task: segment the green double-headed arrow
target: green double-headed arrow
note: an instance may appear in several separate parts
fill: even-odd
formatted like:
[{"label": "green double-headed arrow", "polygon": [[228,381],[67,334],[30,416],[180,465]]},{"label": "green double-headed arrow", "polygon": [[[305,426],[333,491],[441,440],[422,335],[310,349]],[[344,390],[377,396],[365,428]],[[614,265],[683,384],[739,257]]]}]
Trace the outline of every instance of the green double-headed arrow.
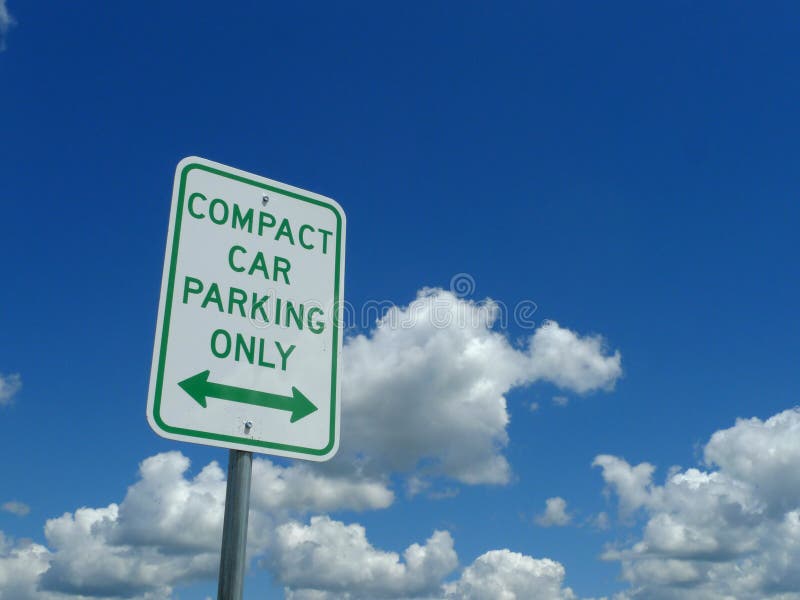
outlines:
[{"label": "green double-headed arrow", "polygon": [[185,391],[204,409],[207,405],[206,398],[210,397],[292,412],[290,422],[294,423],[316,411],[317,407],[295,387],[291,388],[292,396],[286,396],[209,382],[210,371],[206,370],[179,382],[179,386]]}]

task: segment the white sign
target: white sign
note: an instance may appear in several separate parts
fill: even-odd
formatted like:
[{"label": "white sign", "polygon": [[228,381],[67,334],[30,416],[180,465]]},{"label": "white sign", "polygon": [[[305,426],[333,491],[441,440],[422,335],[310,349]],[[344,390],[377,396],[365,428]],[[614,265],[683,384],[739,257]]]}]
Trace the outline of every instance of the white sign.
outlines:
[{"label": "white sign", "polygon": [[157,434],[171,439],[319,461],[331,458],[338,448],[340,412],[339,400],[345,241],[345,214],[335,200],[200,158],[190,156],[179,163],[175,178],[147,408],[148,421]]}]

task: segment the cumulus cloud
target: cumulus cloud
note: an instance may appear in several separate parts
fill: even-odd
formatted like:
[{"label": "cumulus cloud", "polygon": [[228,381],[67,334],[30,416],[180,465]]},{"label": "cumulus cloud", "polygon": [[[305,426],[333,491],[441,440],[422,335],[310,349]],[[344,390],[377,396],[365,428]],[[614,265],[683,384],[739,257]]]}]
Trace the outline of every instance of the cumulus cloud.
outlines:
[{"label": "cumulus cloud", "polygon": [[[211,462],[193,476],[189,476],[190,460],[179,452],[168,452],[149,457],[141,463],[138,480],[130,486],[122,502],[99,508],[82,508],[47,521],[44,530],[47,546],[33,545],[5,548],[2,557],[8,589],[27,589],[26,596],[21,592],[11,597],[46,597],[45,593],[70,596],[158,598],[169,597],[174,585],[215,576],[218,566],[226,483],[225,474],[216,462]],[[263,554],[268,547],[278,523],[293,514],[339,509],[360,510],[387,507],[394,496],[380,483],[311,471],[304,465],[280,467],[265,459],[255,459],[253,467],[248,552],[253,556]],[[37,569],[15,570],[12,565],[26,557],[37,562]],[[23,510],[21,503],[6,503],[5,509]]]},{"label": "cumulus cloud", "polygon": [[[394,502],[392,483],[404,478],[407,492],[452,495],[458,490],[433,483],[438,477],[468,484],[496,484],[508,482],[511,470],[504,456],[509,418],[505,396],[513,388],[544,380],[575,393],[611,388],[621,372],[619,352],[609,353],[599,337],[583,337],[552,322],[537,329],[525,345],[517,346],[493,326],[499,310],[493,302],[477,304],[441,290],[423,290],[409,306],[392,308],[371,333],[350,338],[344,347],[341,452],[330,463],[281,466],[263,458],[254,460],[248,550],[249,557],[261,557],[292,598],[447,597],[460,593],[478,595],[480,586],[468,574],[480,569],[496,569],[495,579],[511,591],[532,577],[563,579],[563,567],[519,555],[486,558],[445,591],[441,581],[458,566],[451,534],[437,530],[424,544],[412,543],[401,555],[371,546],[361,525],[340,523],[325,516],[313,516],[307,525],[297,519],[317,512],[384,509]],[[179,452],[166,452],[142,461],[138,478],[119,504],[79,509],[48,521],[44,529],[47,544],[7,547],[0,558],[11,565],[18,555],[37,555],[36,569],[15,574],[11,568],[4,572],[32,597],[131,597],[152,599],[169,597],[175,585],[216,575],[225,493],[225,473],[215,461],[191,476],[189,460]]]},{"label": "cumulus cloud", "polygon": [[[68,594],[122,597],[150,595],[169,596],[174,585],[196,579],[213,577],[216,573],[223,518],[226,480],[224,472],[216,462],[211,462],[192,477],[188,476],[190,460],[179,452],[167,452],[150,457],[141,463],[138,481],[130,486],[123,501],[100,508],[82,508],[47,521],[44,532],[48,544],[47,569],[39,583],[44,590]],[[314,510],[384,508],[392,502],[392,495],[382,485],[308,471],[305,466],[279,467],[264,458],[254,460],[248,544],[251,555],[262,553],[268,546],[277,522],[291,515]]]},{"label": "cumulus cloud", "polygon": [[22,381],[19,374],[14,374],[4,375],[0,374],[0,406],[8,404],[13,400],[13,398],[22,387]]},{"label": "cumulus cloud", "polygon": [[39,578],[49,565],[50,554],[47,548],[41,545],[26,541],[15,543],[7,538],[0,531],[0,600],[31,600],[44,597],[37,592],[37,585]]},{"label": "cumulus cloud", "polygon": [[[43,545],[26,540],[13,541],[7,538],[0,531],[0,600],[112,600],[120,596],[85,595],[88,589],[76,594],[47,591],[41,587],[41,578],[51,566],[52,553]],[[161,591],[126,596],[136,600],[168,600],[171,594]]]},{"label": "cumulus cloud", "polygon": [[760,499],[766,503],[769,510],[779,514],[796,507],[800,501],[800,445],[800,413],[796,410],[790,410],[776,415],[763,422],[756,418],[738,420],[734,427],[714,433],[705,448],[704,454],[706,462],[711,465],[718,465],[723,472],[738,480],[748,482],[758,489]]},{"label": "cumulus cloud", "polygon": [[391,505],[394,499],[394,493],[388,489],[385,481],[367,478],[351,471],[341,472],[336,469],[330,469],[325,465],[311,465],[299,462],[289,467],[281,467],[265,459],[256,459],[253,463],[251,502],[258,508],[276,514],[314,512],[324,512],[347,509],[356,511],[382,509]]},{"label": "cumulus cloud", "polygon": [[[130,487],[123,501],[100,508],[82,508],[48,521],[45,527],[47,546],[25,542],[12,544],[0,535],[0,600],[108,598],[166,599],[172,596],[173,586],[199,579],[211,579],[216,576],[225,484],[222,471],[214,461],[190,478],[188,459],[177,451],[152,456],[141,463],[139,479]],[[312,600],[393,598],[532,598],[525,590],[537,589],[537,598],[551,600],[573,598],[568,588],[562,588],[564,567],[547,559],[536,559],[504,550],[488,552],[465,570],[455,583],[442,583],[459,565],[453,539],[448,531],[436,531],[423,543],[413,543],[401,554],[376,548],[369,542],[363,525],[338,522],[327,516],[313,516],[307,524],[294,520],[276,522],[274,514],[284,514],[292,501],[307,509],[312,503],[292,488],[309,475],[324,487],[327,482],[317,474],[291,473],[266,461],[258,461],[268,488],[280,498],[266,502],[254,494],[250,515],[249,556],[262,556],[262,563],[286,589],[286,598]],[[335,483],[325,502],[339,503],[335,496],[343,490]],[[355,490],[358,505],[372,495]],[[280,484],[285,476],[290,483]]]},{"label": "cumulus cloud", "polygon": [[[174,451],[156,455],[144,460],[140,466],[140,480],[130,487],[123,502],[97,526],[97,531],[114,543],[141,546],[163,546],[175,551],[195,552],[214,549],[218,543],[221,533],[226,481],[224,472],[216,462],[211,462],[191,479],[186,477],[191,461],[181,453]],[[47,522],[46,533],[75,520],[78,515],[77,511],[75,517],[67,516]]]},{"label": "cumulus cloud", "polygon": [[149,545],[124,544],[121,540],[111,541],[115,527],[119,527],[119,511],[117,505],[113,504],[105,508],[96,509],[84,508],[49,521],[44,529],[49,546],[54,548],[48,571],[43,575],[40,584],[44,590],[77,595],[120,597],[140,596],[148,592],[154,592],[161,596],[168,596],[174,583],[214,575],[218,560],[212,551],[204,552],[197,550],[190,552],[170,554],[169,547]]},{"label": "cumulus cloud", "polygon": [[293,521],[277,527],[275,544],[270,557],[271,570],[288,589],[287,597],[302,598],[406,598],[435,593],[444,577],[456,568],[458,563],[451,535],[445,531],[436,531],[423,545],[413,544],[406,549],[401,560],[397,553],[378,550],[368,542],[364,528],[357,524],[346,525],[324,516],[311,517],[309,526]]},{"label": "cumulus cloud", "polygon": [[577,598],[570,588],[563,587],[565,572],[563,565],[550,559],[537,559],[505,549],[490,551],[477,558],[472,564],[465,569],[458,581],[444,585],[445,597],[462,600],[573,600]]},{"label": "cumulus cloud", "polygon": [[600,337],[584,337],[551,321],[535,331],[524,349],[513,346],[504,333],[492,329],[499,312],[496,303],[466,301],[440,289],[422,290],[407,307],[392,307],[369,334],[349,338],[344,349],[342,442],[339,463],[357,464],[366,473],[380,477],[392,472],[411,473],[417,477],[446,477],[468,484],[502,484],[509,480],[511,470],[502,452],[508,442],[507,427],[509,419],[505,396],[512,388],[543,380],[577,393],[610,388],[622,373],[620,352],[608,353]]},{"label": "cumulus cloud", "polygon": [[763,421],[759,419],[740,420],[731,428],[714,433],[704,449],[706,468],[672,469],[661,486],[653,482],[654,467],[646,463],[634,466],[617,457],[599,456],[594,463],[601,468],[606,483],[618,496],[621,509],[628,512],[640,507],[646,519],[641,539],[632,544],[610,549],[604,558],[621,562],[623,577],[632,584],[625,597],[661,600],[701,600],[723,598],[742,600],[800,600],[800,572],[796,569],[800,556],[800,450],[800,411],[788,410]]},{"label": "cumulus cloud", "polygon": [[570,330],[560,327],[557,322],[551,321],[536,330],[530,342],[528,371],[527,376],[532,381],[541,379],[552,383],[562,388],[582,393],[597,389],[611,389],[622,373],[620,352],[617,351],[610,355],[606,351],[603,338],[599,336],[590,336],[582,337]]},{"label": "cumulus cloud", "polygon": [[[130,487],[121,503],[99,508],[82,508],[47,521],[45,529],[46,546],[23,541],[14,544],[0,535],[0,600],[74,600],[126,598],[141,600],[165,600],[172,597],[174,586],[201,579],[212,580],[217,572],[225,482],[222,470],[214,461],[190,477],[188,459],[179,452],[166,452],[142,461],[138,480]],[[412,543],[401,554],[376,548],[369,542],[364,527],[357,523],[346,524],[326,516],[312,516],[307,524],[295,519],[285,520],[293,503],[303,511],[319,504],[348,504],[337,496],[350,489],[356,499],[350,504],[370,507],[388,500],[368,486],[364,491],[333,479],[330,490],[321,494],[325,500],[311,502],[294,487],[307,479],[324,488],[330,481],[317,473],[296,472],[261,460],[254,462],[267,486],[252,496],[247,555],[260,561],[285,588],[287,598],[295,600],[360,600],[376,598],[506,598],[560,600],[575,598],[563,584],[564,568],[558,563],[501,550],[488,552],[466,568],[456,582],[443,582],[459,566],[453,539],[448,531],[436,531],[423,543]]]},{"label": "cumulus cloud", "polygon": [[463,570],[459,578],[442,584],[443,579],[457,567],[457,558],[450,533],[438,530],[423,545],[413,544],[404,552],[402,560],[398,554],[375,549],[367,539],[363,527],[336,522],[324,517],[314,517],[308,526],[293,522],[278,527],[276,549],[278,557],[272,567],[286,585],[286,600],[359,600],[381,598],[405,599],[417,598],[449,600],[578,600],[572,590],[564,586],[565,568],[559,563],[548,558],[538,559],[505,549],[488,551]]},{"label": "cumulus cloud", "polygon": [[655,470],[654,466],[648,463],[642,463],[632,468],[624,459],[609,455],[598,455],[593,462],[593,466],[601,467],[604,480],[609,488],[616,492],[619,499],[620,511],[624,519],[628,518],[636,510],[645,505],[651,496],[652,476]]},{"label": "cumulus cloud", "polygon": [[544,512],[539,515],[535,518],[535,522],[541,526],[545,527],[556,526],[566,526],[571,522],[572,516],[566,511],[567,503],[562,497],[553,497],[546,500]]},{"label": "cumulus cloud", "polygon": [[[44,533],[51,552],[48,569],[41,578],[40,585],[44,590],[66,594],[107,597],[169,597],[173,584],[214,576],[217,570],[225,487],[224,473],[213,461],[192,478],[185,477],[190,461],[179,452],[169,452],[148,458],[140,465],[140,479],[130,487],[122,503],[100,508],[82,508],[47,521]],[[262,524],[257,517],[251,530],[255,543],[264,537]]]},{"label": "cumulus cloud", "polygon": [[0,506],[3,511],[20,516],[27,516],[30,512],[30,507],[26,504],[22,502],[16,501],[7,501]]}]

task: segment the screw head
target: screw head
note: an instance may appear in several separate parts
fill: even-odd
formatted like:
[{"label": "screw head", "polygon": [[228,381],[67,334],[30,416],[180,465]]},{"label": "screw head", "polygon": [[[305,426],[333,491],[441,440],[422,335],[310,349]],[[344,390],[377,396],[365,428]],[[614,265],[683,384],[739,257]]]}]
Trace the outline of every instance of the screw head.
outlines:
[{"label": "screw head", "polygon": [[247,420],[244,424],[245,429],[250,429],[254,426],[253,425],[252,421]]},{"label": "screw head", "polygon": [[265,206],[268,204],[269,200],[268,194],[267,196],[266,194],[262,196],[262,205]]}]

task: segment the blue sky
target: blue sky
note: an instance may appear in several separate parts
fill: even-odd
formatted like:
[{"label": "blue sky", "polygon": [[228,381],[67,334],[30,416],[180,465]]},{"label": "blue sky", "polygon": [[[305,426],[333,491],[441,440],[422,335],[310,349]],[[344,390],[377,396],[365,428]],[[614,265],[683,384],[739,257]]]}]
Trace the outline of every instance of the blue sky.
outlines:
[{"label": "blue sky", "polygon": [[[534,327],[516,322],[437,328],[419,318],[408,331],[366,321],[350,329],[343,356],[342,455],[323,468],[273,458],[256,468],[247,598],[493,597],[590,598],[800,598],[800,582],[781,561],[799,555],[800,441],[798,412],[798,250],[800,10],[794,3],[436,3],[423,5],[211,3],[0,2],[0,171],[2,284],[0,288],[0,481],[0,598],[212,597],[223,475],[208,464],[226,465],[226,450],[159,439],[147,426],[145,409],[174,168],[185,155],[201,156],[335,198],[348,212],[346,298],[357,309],[372,301],[395,303],[399,314],[421,314],[435,301],[488,318],[493,309],[535,302]],[[359,566],[356,575],[308,547],[333,548]],[[404,418],[388,422],[384,408],[408,404]],[[453,386],[432,392],[425,382],[440,374]],[[379,434],[393,426],[407,442],[398,446]],[[467,293],[450,290],[456,275],[468,275]],[[421,560],[402,553],[414,543],[426,549]]]}]

